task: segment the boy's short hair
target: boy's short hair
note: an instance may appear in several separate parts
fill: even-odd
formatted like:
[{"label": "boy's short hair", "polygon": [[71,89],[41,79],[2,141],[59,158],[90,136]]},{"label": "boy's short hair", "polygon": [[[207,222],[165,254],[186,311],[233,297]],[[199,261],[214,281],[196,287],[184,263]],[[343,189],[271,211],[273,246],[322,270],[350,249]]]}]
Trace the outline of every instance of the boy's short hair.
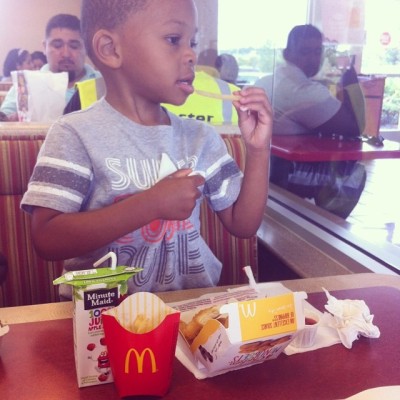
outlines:
[{"label": "boy's short hair", "polygon": [[47,39],[49,37],[52,30],[58,28],[66,28],[71,30],[80,32],[81,28],[80,21],[78,17],[73,15],[67,14],[57,14],[51,18],[48,22],[46,26],[45,34]]},{"label": "boy's short hair", "polygon": [[94,57],[92,45],[92,39],[97,30],[102,29],[112,30],[123,24],[131,13],[144,9],[150,0],[82,0],[81,7],[82,35],[88,56],[93,60]]}]

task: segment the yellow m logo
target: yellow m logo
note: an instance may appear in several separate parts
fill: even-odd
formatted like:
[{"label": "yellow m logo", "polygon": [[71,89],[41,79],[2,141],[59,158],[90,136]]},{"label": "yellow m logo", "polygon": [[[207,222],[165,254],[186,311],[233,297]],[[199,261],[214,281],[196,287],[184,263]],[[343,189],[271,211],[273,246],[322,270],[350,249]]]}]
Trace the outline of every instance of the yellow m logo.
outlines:
[{"label": "yellow m logo", "polygon": [[143,366],[145,355],[148,354],[150,358],[151,364],[151,369],[152,373],[155,373],[157,369],[155,356],[153,352],[150,348],[145,348],[140,354],[135,348],[131,348],[127,353],[126,355],[125,362],[125,373],[128,374],[129,370],[131,354],[134,353],[136,358],[137,366],[138,373],[143,373]]},{"label": "yellow m logo", "polygon": [[245,304],[242,304],[240,305],[242,314],[243,314],[244,318],[254,318],[254,317],[256,313],[256,303],[254,302],[250,303],[247,303],[247,311],[245,308]]}]

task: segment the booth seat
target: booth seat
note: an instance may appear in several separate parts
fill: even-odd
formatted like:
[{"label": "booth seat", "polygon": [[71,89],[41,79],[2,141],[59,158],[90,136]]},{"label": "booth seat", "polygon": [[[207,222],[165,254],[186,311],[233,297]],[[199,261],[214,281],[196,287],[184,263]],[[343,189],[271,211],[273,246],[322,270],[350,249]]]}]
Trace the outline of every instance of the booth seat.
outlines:
[{"label": "booth seat", "polygon": [[[39,150],[45,138],[45,132],[36,131],[27,133],[21,132],[12,132],[6,133],[6,129],[0,129],[0,253],[6,260],[8,268],[8,274],[6,280],[0,287],[0,307],[34,304],[58,301],[57,287],[52,285],[52,281],[62,273],[62,262],[49,262],[38,257],[32,245],[30,223],[30,216],[20,210],[20,202],[25,191],[34,167]],[[258,272],[257,259],[257,235],[249,239],[239,239],[232,236],[225,230],[215,214],[209,209],[207,203],[203,202],[201,212],[202,234],[212,250],[223,264],[222,276],[219,285],[246,283],[247,279],[241,268],[250,264],[257,279]],[[222,135],[229,151],[237,161],[240,167],[244,168],[245,148],[240,135]]]},{"label": "booth seat", "polygon": [[32,246],[30,223],[30,217],[20,210],[20,203],[35,164],[38,152],[44,140],[44,135],[37,135],[15,136],[11,135],[0,135],[0,252],[5,258],[8,271],[5,281],[0,287],[0,307],[44,303],[58,300],[57,288],[51,282],[61,274],[62,262],[49,262],[38,257]]}]

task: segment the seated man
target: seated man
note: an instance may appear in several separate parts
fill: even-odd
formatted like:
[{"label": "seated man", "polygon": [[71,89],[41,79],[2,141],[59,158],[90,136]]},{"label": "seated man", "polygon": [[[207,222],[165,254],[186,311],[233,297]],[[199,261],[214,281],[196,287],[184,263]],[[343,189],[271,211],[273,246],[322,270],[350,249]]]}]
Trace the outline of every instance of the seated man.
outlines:
[{"label": "seated man", "polygon": [[[85,63],[86,51],[81,37],[80,26],[80,20],[75,16],[67,14],[60,14],[51,18],[46,27],[44,45],[48,63],[41,68],[41,71],[62,72],[68,72],[69,79],[68,88],[66,94],[66,104],[75,92],[75,83],[84,80],[99,77],[100,73],[96,71],[89,65]],[[1,106],[0,111],[6,115],[9,121],[17,121],[17,97],[15,88],[13,86],[9,91]]]},{"label": "seated man", "polygon": [[[260,79],[254,84],[265,89],[272,102],[274,110],[273,134],[312,134],[333,135],[346,139],[356,138],[362,134],[365,126],[365,117],[364,98],[353,66],[344,73],[341,79],[340,99],[333,96],[327,87],[311,78],[317,74],[321,66],[323,50],[322,44],[323,40],[321,32],[313,25],[301,25],[293,28],[289,34],[286,47],[283,52],[285,64],[278,66],[274,74]],[[270,181],[302,197],[314,199],[317,205],[343,218],[347,217],[356,205],[365,186],[366,176],[365,168],[361,164],[354,161],[328,162],[293,162],[276,157],[271,157]]]}]

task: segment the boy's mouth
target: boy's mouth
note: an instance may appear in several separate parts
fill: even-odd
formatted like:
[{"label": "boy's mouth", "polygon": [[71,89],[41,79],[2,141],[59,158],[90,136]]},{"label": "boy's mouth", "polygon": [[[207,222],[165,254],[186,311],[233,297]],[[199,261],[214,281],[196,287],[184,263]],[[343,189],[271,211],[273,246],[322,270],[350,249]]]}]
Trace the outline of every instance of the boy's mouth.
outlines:
[{"label": "boy's mouth", "polygon": [[195,79],[191,78],[186,79],[178,80],[177,83],[178,87],[187,94],[189,95],[193,93],[194,92],[193,81]]}]

